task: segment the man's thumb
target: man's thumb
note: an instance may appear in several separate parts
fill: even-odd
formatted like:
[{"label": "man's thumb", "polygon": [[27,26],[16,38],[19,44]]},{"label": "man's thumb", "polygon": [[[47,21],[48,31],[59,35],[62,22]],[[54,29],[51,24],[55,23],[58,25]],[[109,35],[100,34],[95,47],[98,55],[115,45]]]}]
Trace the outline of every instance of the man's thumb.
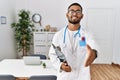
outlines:
[{"label": "man's thumb", "polygon": [[87,44],[86,46],[88,50],[92,48]]}]

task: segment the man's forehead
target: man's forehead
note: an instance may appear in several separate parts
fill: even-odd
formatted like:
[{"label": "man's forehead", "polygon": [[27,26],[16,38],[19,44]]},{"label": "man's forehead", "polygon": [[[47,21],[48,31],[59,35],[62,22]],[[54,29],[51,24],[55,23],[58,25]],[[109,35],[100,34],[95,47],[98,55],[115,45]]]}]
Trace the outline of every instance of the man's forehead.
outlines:
[{"label": "man's forehead", "polygon": [[71,10],[81,10],[81,8],[79,6],[75,5],[72,6],[68,9]]}]

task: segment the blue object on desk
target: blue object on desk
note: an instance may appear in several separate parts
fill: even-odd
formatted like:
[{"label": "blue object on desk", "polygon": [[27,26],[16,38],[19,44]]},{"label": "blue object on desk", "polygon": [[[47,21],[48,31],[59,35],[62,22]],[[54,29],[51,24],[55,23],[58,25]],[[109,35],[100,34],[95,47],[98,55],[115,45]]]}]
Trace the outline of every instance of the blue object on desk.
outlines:
[{"label": "blue object on desk", "polygon": [[0,80],[16,80],[16,78],[12,75],[0,75]]},{"label": "blue object on desk", "polygon": [[48,75],[46,76],[32,76],[28,79],[31,80],[57,80],[57,77],[53,75]]},{"label": "blue object on desk", "polygon": [[46,55],[40,54],[32,54],[28,56],[39,56],[41,60],[42,59],[47,59]]}]

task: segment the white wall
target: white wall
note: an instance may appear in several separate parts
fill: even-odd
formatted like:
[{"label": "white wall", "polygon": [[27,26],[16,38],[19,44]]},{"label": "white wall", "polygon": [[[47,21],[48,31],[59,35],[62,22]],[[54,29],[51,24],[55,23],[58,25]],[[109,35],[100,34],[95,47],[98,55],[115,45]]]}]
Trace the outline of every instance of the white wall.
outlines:
[{"label": "white wall", "polygon": [[13,32],[11,28],[10,24],[14,19],[15,12],[14,14],[15,10],[15,5],[14,7],[15,2],[14,1],[16,0],[9,1],[11,0],[0,0],[0,16],[6,16],[7,20],[7,23],[5,24],[1,24],[0,22],[0,60],[4,59],[5,58],[16,58],[15,42],[14,39]]},{"label": "white wall", "polygon": [[[119,28],[120,24],[120,14],[119,16],[120,12],[120,4],[119,6],[120,2],[119,0],[96,0],[94,1],[90,1],[86,2],[88,3],[87,7],[88,5],[88,8],[96,8],[100,9],[98,8],[103,9],[109,9],[113,12],[110,12],[114,15],[112,17],[114,18],[110,18],[113,20],[109,20],[113,22],[111,22],[112,26],[112,29],[110,33],[109,31],[110,34],[106,37],[111,36],[111,39],[106,42],[111,42],[108,44],[111,44],[111,46],[108,46],[111,48],[107,49],[109,51],[107,52],[112,51],[109,53],[107,54],[109,55],[104,57],[107,59],[107,57],[112,57],[110,59],[112,60],[110,61],[120,64],[120,57],[119,59],[120,55],[120,48],[119,50],[120,42],[120,34],[119,36],[120,32],[120,26]],[[110,28],[109,26],[108,29],[104,30],[107,32]],[[106,48],[103,49],[106,50]],[[111,53],[113,54],[111,55],[110,53]],[[103,36],[105,35],[100,35]],[[105,23],[107,23],[106,21]],[[97,24],[96,22],[95,24]],[[106,27],[105,25],[104,27]],[[109,12],[108,13],[109,15]],[[96,19],[97,21],[97,18]]]},{"label": "white wall", "polygon": [[[15,21],[15,17],[19,10],[22,9],[27,9],[31,11],[31,16],[35,13],[40,13],[42,17],[42,26],[44,27],[49,24],[53,27],[57,27],[58,29],[58,30],[67,25],[66,13],[68,5],[75,1],[76,2],[78,2],[83,6],[84,10],[84,19],[82,20],[82,24],[83,26],[87,26],[88,25],[87,12],[88,9],[99,8],[103,9],[104,8],[111,9],[113,10],[115,15],[114,14],[113,22],[114,20],[113,31],[114,32],[113,35],[114,39],[112,41],[112,45],[114,46],[110,46],[113,48],[112,53],[113,53],[113,57],[112,60],[117,63],[120,62],[119,55],[120,57],[120,51],[119,47],[120,43],[120,36],[117,34],[120,34],[120,15],[120,1],[118,0],[11,0],[13,1],[5,0],[1,0],[0,3],[0,7],[1,11],[0,12],[0,16],[3,15],[7,16],[7,24],[5,25],[0,25],[0,38],[1,36],[0,42],[1,46],[0,47],[0,56],[4,56],[0,58],[1,59],[5,56],[9,55],[10,58],[15,57],[14,54],[16,54],[15,45],[14,37],[13,32],[10,27],[10,23],[14,21]],[[36,24],[36,27],[39,28],[39,26],[40,25]],[[6,51],[6,47],[8,48]],[[2,9],[5,8],[7,9]]]},{"label": "white wall", "polygon": [[114,28],[115,26],[114,31],[114,35],[113,48],[114,46],[113,50],[114,54],[113,52],[113,62],[116,63],[120,64],[120,47],[119,49],[120,45],[120,7],[119,7],[117,8],[116,9],[116,14]]},{"label": "white wall", "polygon": [[[38,0],[23,0],[25,1],[21,0],[17,0],[16,7],[16,9],[17,13],[20,9],[26,8],[24,9],[29,10],[31,11],[31,15],[35,13],[39,13],[42,17],[42,27],[44,27],[49,24],[53,27],[57,27],[58,29],[58,30],[64,27],[64,25],[65,27],[67,22],[66,19],[67,21],[66,17],[67,7],[73,2],[80,2],[79,0],[73,1],[75,0],[42,0],[44,1]],[[83,6],[84,4],[83,8],[85,5],[84,0],[81,1],[83,1],[82,4]],[[37,26],[35,27],[39,28],[39,23],[38,25],[36,24]]]}]

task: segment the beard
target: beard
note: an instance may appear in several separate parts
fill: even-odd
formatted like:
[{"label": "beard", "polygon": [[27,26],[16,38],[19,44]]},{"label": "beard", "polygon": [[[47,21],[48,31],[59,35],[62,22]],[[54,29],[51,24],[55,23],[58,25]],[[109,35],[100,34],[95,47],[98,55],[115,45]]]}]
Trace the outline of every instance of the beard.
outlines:
[{"label": "beard", "polygon": [[[68,19],[69,23],[73,24],[77,24],[80,23],[81,18],[80,18],[76,20],[71,18],[73,17],[68,17]],[[77,18],[78,18],[78,17],[77,16]]]},{"label": "beard", "polygon": [[77,24],[81,21],[79,20],[75,21],[69,20],[68,19],[69,23],[73,24]]}]

